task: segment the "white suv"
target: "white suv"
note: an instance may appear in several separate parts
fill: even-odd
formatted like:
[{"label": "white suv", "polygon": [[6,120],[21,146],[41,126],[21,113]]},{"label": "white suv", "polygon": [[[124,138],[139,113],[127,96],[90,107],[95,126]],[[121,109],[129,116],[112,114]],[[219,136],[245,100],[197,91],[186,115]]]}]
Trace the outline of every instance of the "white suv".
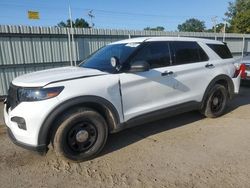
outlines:
[{"label": "white suv", "polygon": [[58,68],[27,74],[14,79],[11,84],[4,108],[4,117],[10,138],[18,145],[40,152],[46,152],[49,144],[51,143],[57,155],[73,161],[83,161],[91,158],[101,151],[105,144],[109,133],[114,133],[129,127],[162,118],[193,110],[198,110],[207,117],[213,118],[222,115],[228,102],[239,89],[241,73],[234,64],[234,60],[227,46],[222,42],[196,38],[154,37],[135,38],[112,43],[100,49],[85,60],[77,67],[70,67]]}]

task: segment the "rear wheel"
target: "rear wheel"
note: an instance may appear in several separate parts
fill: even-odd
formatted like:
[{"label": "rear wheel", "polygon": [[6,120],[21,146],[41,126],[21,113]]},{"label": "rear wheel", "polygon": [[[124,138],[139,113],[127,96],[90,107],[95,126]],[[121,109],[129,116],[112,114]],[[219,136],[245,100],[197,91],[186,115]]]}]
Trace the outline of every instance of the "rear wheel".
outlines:
[{"label": "rear wheel", "polygon": [[106,123],[104,119],[100,114],[95,111],[91,109],[78,109],[77,111],[73,112],[66,116],[66,117],[62,123],[56,131],[53,143],[55,151],[58,156],[72,161],[81,162],[92,158],[100,152],[104,146],[106,142],[108,134],[108,129]]},{"label": "rear wheel", "polygon": [[209,94],[202,110],[202,113],[207,117],[211,118],[215,118],[220,116],[223,115],[224,112],[226,108],[228,100],[228,92],[224,85],[216,84],[211,90],[209,93]]}]

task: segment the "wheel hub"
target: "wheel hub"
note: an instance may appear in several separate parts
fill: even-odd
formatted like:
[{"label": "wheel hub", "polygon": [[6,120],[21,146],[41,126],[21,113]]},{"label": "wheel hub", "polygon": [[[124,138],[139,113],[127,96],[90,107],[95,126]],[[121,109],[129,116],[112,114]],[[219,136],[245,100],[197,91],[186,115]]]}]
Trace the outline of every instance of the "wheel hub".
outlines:
[{"label": "wheel hub", "polygon": [[70,129],[67,135],[67,143],[70,149],[75,152],[79,152],[81,153],[86,151],[94,145],[96,141],[97,137],[97,131],[95,127],[96,126],[91,123],[86,121],[81,121],[83,122],[78,122],[78,123],[72,126],[71,131]]},{"label": "wheel hub", "polygon": [[213,105],[218,105],[219,101],[219,100],[216,96],[213,100]]},{"label": "wheel hub", "polygon": [[76,137],[77,142],[83,143],[84,142],[88,140],[89,136],[89,135],[88,131],[84,130],[79,130],[81,131],[77,132]]}]

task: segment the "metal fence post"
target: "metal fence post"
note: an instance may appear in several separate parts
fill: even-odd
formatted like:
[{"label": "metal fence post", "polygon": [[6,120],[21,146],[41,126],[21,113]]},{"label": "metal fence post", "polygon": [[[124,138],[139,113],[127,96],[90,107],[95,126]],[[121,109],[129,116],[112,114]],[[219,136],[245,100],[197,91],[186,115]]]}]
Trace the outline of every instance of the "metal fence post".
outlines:
[{"label": "metal fence post", "polygon": [[71,40],[69,28],[67,28],[68,37],[68,41],[69,55],[70,65],[73,66],[72,56],[71,45]]},{"label": "metal fence post", "polygon": [[242,59],[244,57],[244,53],[245,45],[245,34],[243,34],[242,48]]}]

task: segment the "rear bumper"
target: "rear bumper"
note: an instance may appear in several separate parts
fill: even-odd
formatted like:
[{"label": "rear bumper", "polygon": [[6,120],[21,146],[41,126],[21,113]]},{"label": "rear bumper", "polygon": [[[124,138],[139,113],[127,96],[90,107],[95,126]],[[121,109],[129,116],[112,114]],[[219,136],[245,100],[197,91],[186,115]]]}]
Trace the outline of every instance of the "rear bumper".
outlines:
[{"label": "rear bumper", "polygon": [[232,94],[238,94],[240,89],[241,77],[241,71],[240,73],[237,77],[233,78],[232,79],[234,87],[234,92],[233,90],[234,93]]},{"label": "rear bumper", "polygon": [[21,142],[17,140],[11,131],[10,128],[7,128],[7,131],[8,135],[12,142],[16,145],[32,151],[39,152],[37,153],[43,154],[47,152],[48,150],[47,146],[46,145],[32,146]]}]

